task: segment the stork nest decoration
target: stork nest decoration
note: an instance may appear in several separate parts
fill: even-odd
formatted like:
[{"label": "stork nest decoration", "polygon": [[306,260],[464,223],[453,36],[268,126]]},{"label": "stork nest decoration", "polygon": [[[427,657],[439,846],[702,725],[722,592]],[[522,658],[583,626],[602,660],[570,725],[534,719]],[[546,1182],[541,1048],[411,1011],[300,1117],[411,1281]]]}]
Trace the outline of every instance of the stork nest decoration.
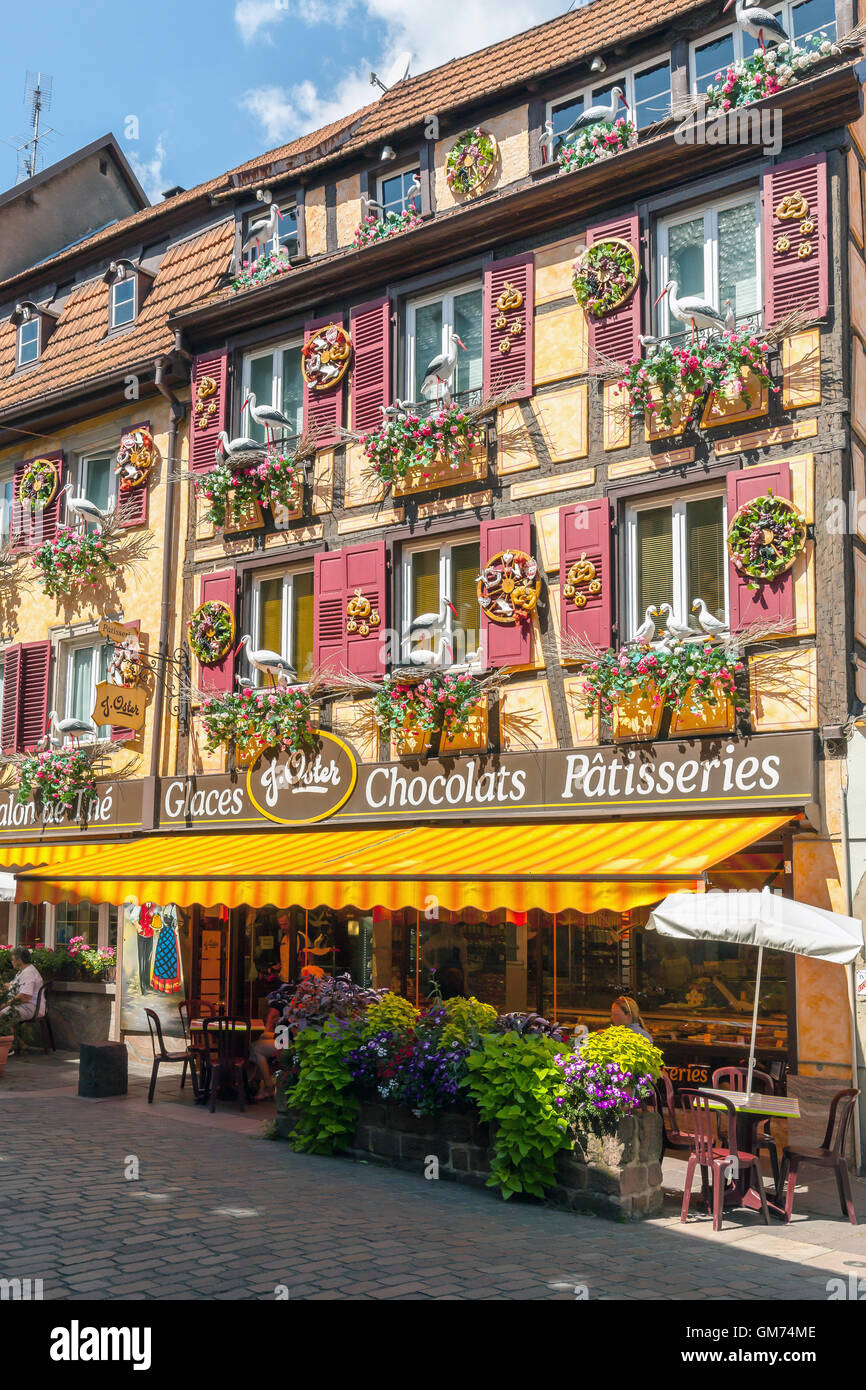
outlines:
[{"label": "stork nest decoration", "polygon": [[464,197],[479,193],[490,181],[494,173],[498,158],[498,146],[495,136],[480,127],[465,130],[455,141],[446,155],[445,175],[449,188],[455,195]]},{"label": "stork nest decoration", "polygon": [[746,578],[749,589],[757,589],[760,583],[773,581],[791,569],[806,543],[806,522],[792,501],[769,493],[740,506],[730,525],[728,536],[728,548],[734,567]]},{"label": "stork nest decoration", "polygon": [[137,427],[123,434],[116,458],[115,472],[119,475],[119,488],[121,495],[126,494],[139,488],[145,484],[154,461],[155,447],[151,431],[145,427]]},{"label": "stork nest decoration", "polygon": [[592,319],[601,319],[621,308],[631,298],[639,283],[640,265],[636,249],[622,238],[612,237],[599,241],[588,247],[574,263],[572,285],[575,299]]},{"label": "stork nest decoration", "polygon": [[313,702],[308,691],[298,687],[280,687],[272,689],[246,687],[238,692],[228,692],[204,698],[201,713],[206,751],[212,752],[221,746],[244,750],[254,757],[265,748],[279,748],[289,753],[314,746],[316,727],[313,717]]},{"label": "stork nest decoration", "polygon": [[629,117],[620,117],[612,122],[602,121],[581,131],[577,138],[562,145],[557,156],[562,172],[569,172],[622,153],[636,145],[638,140],[637,128]]},{"label": "stork nest decoration", "polygon": [[538,565],[534,558],[522,551],[505,551],[495,555],[486,562],[477,582],[478,604],[489,620],[502,625],[514,625],[526,622],[537,607],[542,583]]},{"label": "stork nest decoration", "polygon": [[356,634],[361,637],[366,637],[373,630],[380,626],[381,620],[380,614],[360,588],[356,588],[352,597],[348,600],[347,609],[346,632],[350,634]]},{"label": "stork nest decoration", "polygon": [[27,466],[20,480],[18,492],[18,500],[21,505],[35,512],[44,510],[55,498],[59,483],[59,477],[57,464],[47,459],[36,459]]},{"label": "stork nest decoration", "polygon": [[233,646],[235,635],[235,624],[234,615],[228,605],[218,600],[209,600],[199,605],[193,613],[187,628],[188,642],[200,665],[207,667],[215,666],[227,656]]},{"label": "stork nest decoration", "polygon": [[747,328],[739,331],[719,333],[688,345],[665,342],[653,346],[648,356],[632,360],[618,386],[628,393],[630,413],[637,418],[645,416],[658,426],[670,428],[678,414],[683,428],[699,417],[701,401],[708,392],[714,392],[728,401],[742,399],[748,408],[751,402],[745,379],[750,376],[775,393],[780,389],[772,384],[768,360],[770,344]]},{"label": "stork nest decoration", "polygon": [[340,382],[348,370],[352,353],[352,341],[349,332],[341,326],[333,323],[318,330],[304,343],[301,354],[301,369],[304,380],[309,388],[318,392],[329,390]]}]

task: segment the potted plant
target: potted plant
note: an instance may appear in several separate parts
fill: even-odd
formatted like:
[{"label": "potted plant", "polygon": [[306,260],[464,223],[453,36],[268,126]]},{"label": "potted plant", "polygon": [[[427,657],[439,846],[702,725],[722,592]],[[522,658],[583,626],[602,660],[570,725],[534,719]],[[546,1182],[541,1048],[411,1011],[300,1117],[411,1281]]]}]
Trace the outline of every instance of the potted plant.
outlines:
[{"label": "potted plant", "polygon": [[614,123],[600,122],[581,132],[577,139],[561,147],[557,157],[562,171],[566,172],[583,167],[620,153],[635,146],[638,138],[637,128],[631,118],[619,117]]},{"label": "potted plant", "polygon": [[0,981],[0,1076],[4,1073],[8,1056],[14,1042],[14,1027],[18,1019],[19,1012],[16,1006],[10,1002],[15,993],[10,981]]},{"label": "potted plant", "polygon": [[586,715],[591,716],[597,707],[611,720],[614,738],[618,740],[652,739],[658,734],[671,676],[671,669],[667,654],[631,646],[618,652],[611,650],[599,652],[596,659],[584,663],[584,694],[586,698]]},{"label": "potted plant", "polygon": [[312,721],[312,702],[307,691],[299,687],[245,688],[238,693],[230,692],[214,695],[203,704],[201,714],[205,735],[205,750],[212,753],[222,745],[243,749],[278,747],[288,752],[312,747],[315,740],[315,728]]}]

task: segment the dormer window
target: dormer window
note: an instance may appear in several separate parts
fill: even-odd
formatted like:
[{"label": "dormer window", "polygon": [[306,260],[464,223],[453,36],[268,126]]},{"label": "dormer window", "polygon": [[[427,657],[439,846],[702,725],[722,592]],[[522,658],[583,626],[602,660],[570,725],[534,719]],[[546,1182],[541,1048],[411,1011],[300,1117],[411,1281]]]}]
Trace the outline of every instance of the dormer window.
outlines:
[{"label": "dormer window", "polygon": [[57,316],[32,301],[22,301],[16,305],[10,317],[10,322],[16,327],[16,368],[25,367],[39,360],[52,330],[55,325]]},{"label": "dormer window", "polygon": [[639,68],[629,70],[611,78],[605,73],[604,80],[598,79],[589,86],[549,102],[547,106],[547,120],[552,124],[554,141],[554,159],[562,146],[563,138],[580,115],[591,107],[609,106],[614,88],[619,87],[624,93],[629,112],[620,104],[616,116],[630,115],[640,131],[669,116],[671,103],[671,71],[669,58],[665,56]]},{"label": "dormer window", "polygon": [[378,181],[378,201],[384,217],[390,212],[397,214],[407,210],[421,212],[420,191],[420,171],[417,165],[392,174],[382,175]]},{"label": "dormer window", "polygon": [[134,278],[129,278],[115,281],[111,288],[111,327],[116,328],[130,323],[134,320],[136,313],[136,283]]},{"label": "dormer window", "polygon": [[38,316],[34,316],[21,323],[18,329],[18,345],[17,358],[19,367],[37,361],[40,354],[40,321]]},{"label": "dormer window", "polygon": [[111,329],[122,328],[134,322],[155,277],[153,273],[144,269],[130,259],[124,258],[111,262],[103,279],[109,286],[109,321]]},{"label": "dormer window", "polygon": [[[751,57],[759,46],[757,41],[734,24],[691,43],[691,67],[692,89],[695,94],[705,92],[708,86],[717,82],[719,75],[736,62]],[[835,41],[837,29],[834,0],[786,0],[783,4],[773,3],[766,5],[767,10],[778,17],[796,45],[807,48],[810,37],[823,37],[831,42]]]},{"label": "dormer window", "polygon": [[[293,203],[279,206],[280,217],[271,219],[275,226],[274,232],[268,236],[268,228],[262,228],[258,242],[250,245],[245,253],[245,257],[251,265],[262,254],[278,255],[281,251],[290,258],[298,255],[298,230],[296,205]],[[244,241],[250,237],[255,228],[255,224],[268,222],[274,203],[258,208],[246,216],[244,226]]]}]

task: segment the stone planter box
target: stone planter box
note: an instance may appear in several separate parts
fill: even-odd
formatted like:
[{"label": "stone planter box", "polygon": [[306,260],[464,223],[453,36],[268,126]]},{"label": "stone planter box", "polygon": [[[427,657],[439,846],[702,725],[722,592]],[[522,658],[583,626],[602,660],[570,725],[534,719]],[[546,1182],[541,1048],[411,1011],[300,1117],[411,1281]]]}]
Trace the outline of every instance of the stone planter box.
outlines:
[{"label": "stone planter box", "polygon": [[54,1038],[58,1049],[77,1051],[82,1042],[91,1043],[109,1041],[113,1035],[116,997],[116,983],[110,982],[55,980],[48,982],[46,1000]]},{"label": "stone planter box", "polygon": [[[661,1119],[656,1112],[641,1112],[622,1121],[616,1135],[600,1140],[593,1137],[570,1153],[564,1150],[556,1159],[557,1186],[549,1191],[549,1203],[572,1211],[592,1213],[620,1220],[642,1219],[660,1214],[663,1198],[660,1158],[662,1138]],[[491,1126],[480,1121],[474,1106],[457,1106],[436,1116],[416,1116],[410,1110],[381,1101],[361,1100],[353,1142],[346,1152],[355,1159],[428,1175],[432,1157],[438,1162],[438,1178],[481,1186],[485,1186],[490,1172]],[[278,1090],[276,1105],[276,1130],[281,1137],[288,1137],[297,1119]]]}]

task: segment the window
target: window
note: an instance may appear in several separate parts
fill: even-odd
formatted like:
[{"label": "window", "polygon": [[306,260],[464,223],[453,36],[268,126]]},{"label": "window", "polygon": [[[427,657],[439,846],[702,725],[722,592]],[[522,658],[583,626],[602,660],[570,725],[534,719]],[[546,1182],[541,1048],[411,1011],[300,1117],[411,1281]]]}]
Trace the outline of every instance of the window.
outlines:
[{"label": "window", "polygon": [[114,281],[111,287],[111,328],[127,325],[134,320],[136,313],[136,280],[134,275],[128,275],[126,278]]},{"label": "window", "polygon": [[451,385],[451,395],[482,388],[482,290],[480,285],[465,285],[449,291],[412,300],[407,306],[407,356],[406,371],[407,395],[414,401],[421,401],[421,387],[428,365],[433,358],[447,350],[452,328],[465,345],[465,349],[458,349],[457,367]]},{"label": "window", "polygon": [[629,110],[639,129],[644,129],[670,115],[671,99],[671,82],[670,63],[667,57],[639,69],[633,70],[612,79],[608,79],[576,92],[548,104],[547,117],[553,124],[556,154],[561,146],[561,137],[583,110],[596,105],[608,105],[613,87],[618,86],[624,91]]},{"label": "window", "polygon": [[[290,571],[264,577],[256,581],[253,592],[253,626],[256,647],[277,652],[294,667],[299,683],[309,680],[313,670],[313,621],[314,607],[312,571]],[[260,683],[266,686],[270,684],[270,677],[260,677]]]},{"label": "window", "polygon": [[[293,204],[285,207],[280,207],[282,221],[278,220],[276,233],[268,242],[264,242],[257,248],[254,244],[246,254],[250,263],[255,261],[259,254],[274,253],[284,250],[290,258],[298,255],[298,236],[297,207]],[[258,208],[247,217],[246,224],[247,234],[250,224],[267,216],[270,208]]]},{"label": "window", "polygon": [[[243,367],[244,400],[250,391],[255,395],[257,404],[270,404],[281,410],[293,423],[294,433],[301,434],[303,417],[303,380],[301,370],[301,357],[302,341],[299,339],[293,342],[279,345],[266,351],[245,355]],[[265,428],[256,424],[247,413],[244,417],[239,432],[265,442]]]},{"label": "window", "polygon": [[[95,702],[96,685],[107,678],[109,655],[109,644],[101,642],[95,643],[91,640],[75,644],[69,644],[67,650],[65,691],[63,717],[88,721],[92,719]],[[110,726],[103,725],[98,727],[98,737],[107,738],[110,734]]]},{"label": "window", "polygon": [[[760,252],[760,208],[757,194],[751,193],[665,218],[658,226],[659,289],[670,279],[676,280],[678,296],[702,294],[724,313],[725,301],[729,299],[739,321],[757,314],[761,309]],[[684,326],[669,314],[668,299],[666,295],[658,307],[658,329],[661,336],[685,332]]]},{"label": "window", "polygon": [[415,212],[420,212],[419,194],[414,191],[413,184],[416,179],[420,180],[420,169],[416,167],[410,169],[380,177],[378,181],[377,200],[385,217],[390,212],[399,213],[413,204]]},{"label": "window", "polygon": [[[81,494],[103,511],[109,511],[116,494],[115,453],[101,452],[81,457],[79,461],[79,483]],[[86,530],[95,529],[95,523],[87,523]]]},{"label": "window", "polygon": [[7,545],[10,540],[12,529],[14,482],[14,475],[12,471],[0,473],[0,547]]},{"label": "window", "polygon": [[74,937],[83,936],[88,946],[94,948],[98,947],[99,927],[99,905],[89,902],[74,903],[67,901],[58,903],[55,912],[55,945],[67,945]]},{"label": "window", "polygon": [[[403,549],[401,614],[404,637],[403,660],[408,659],[409,650],[422,646],[438,651],[441,641],[446,659],[442,665],[461,664],[480,648],[479,613],[476,587],[480,566],[480,538],[475,535],[450,542],[431,541],[407,546]],[[435,624],[425,624],[423,641],[409,639],[409,627],[414,620],[433,614],[438,615]],[[445,603],[447,597],[457,611],[456,617]]]},{"label": "window", "polygon": [[643,621],[647,610],[668,602],[676,619],[700,631],[691,603],[702,598],[709,613],[724,621],[728,612],[726,534],[726,494],[699,491],[676,499],[646,500],[627,507],[626,516],[628,633],[631,637]]},{"label": "window", "polygon": [[29,364],[37,360],[40,353],[40,319],[36,317],[31,317],[20,324],[18,331],[18,365],[21,366]]},{"label": "window", "polygon": [[[721,30],[707,38],[692,43],[691,66],[693,92],[704,92],[731,63],[752,55],[760,45],[756,39],[734,26],[729,29]],[[799,3],[787,0],[784,4],[767,6],[770,12],[780,17],[787,32],[795,42],[801,45],[813,35],[822,34],[831,42],[836,36],[835,0],[803,0]]]}]

